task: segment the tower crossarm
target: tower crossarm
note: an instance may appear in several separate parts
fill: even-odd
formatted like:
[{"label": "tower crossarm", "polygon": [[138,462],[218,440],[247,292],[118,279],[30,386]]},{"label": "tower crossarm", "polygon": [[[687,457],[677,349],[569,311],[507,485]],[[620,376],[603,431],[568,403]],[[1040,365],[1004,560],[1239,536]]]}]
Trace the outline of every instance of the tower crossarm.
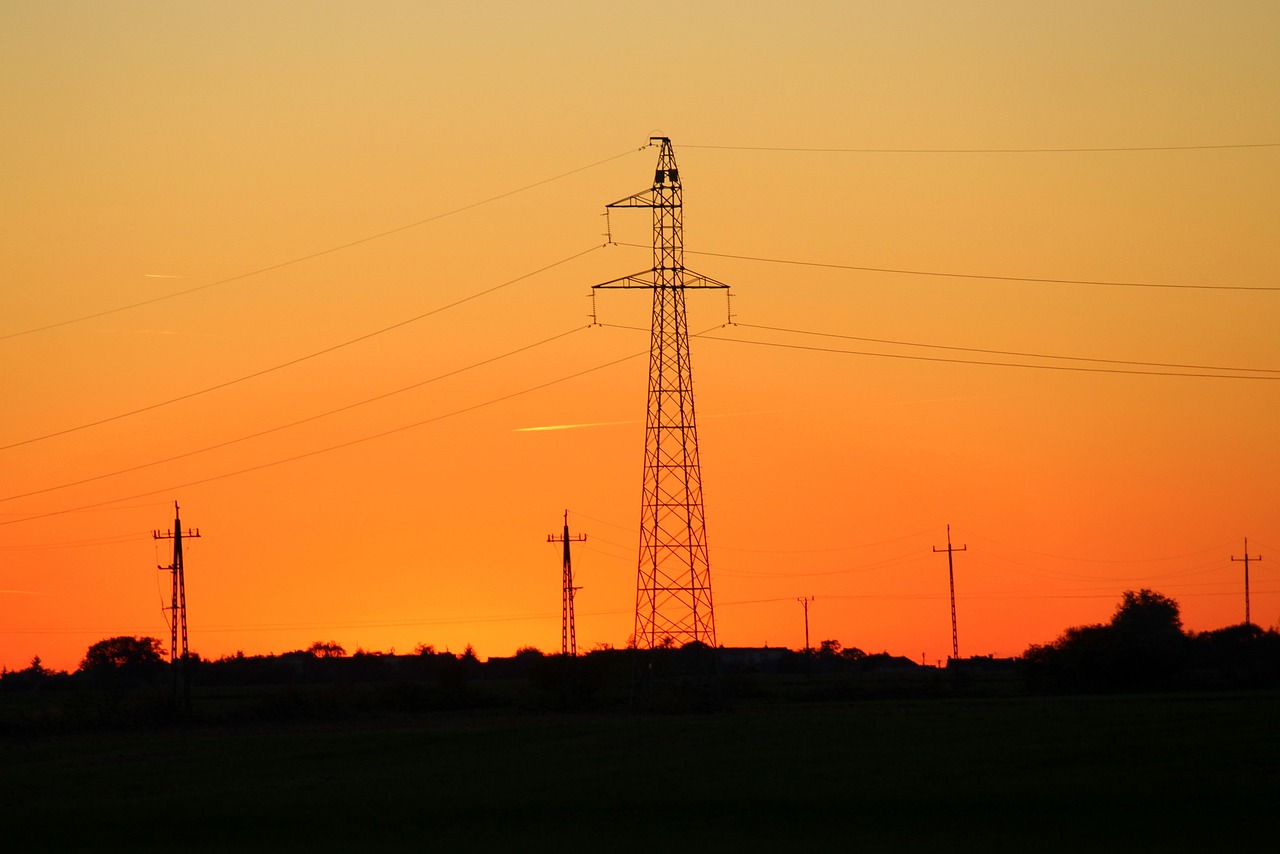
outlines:
[{"label": "tower crossarm", "polygon": [[653,189],[648,189],[608,204],[605,209],[620,208],[646,208],[665,207],[664,203],[660,200],[655,199]]},{"label": "tower crossarm", "polygon": [[648,270],[611,280],[592,286],[593,289],[632,289],[636,288],[651,289],[658,287],[677,287],[683,289],[729,289],[729,285],[701,274],[686,270],[684,281],[677,285],[654,285],[654,278],[655,269]]},{"label": "tower crossarm", "polygon": [[702,274],[697,273],[686,268],[685,273],[685,280],[682,287],[686,289],[697,288],[720,289],[729,289],[729,285]]},{"label": "tower crossarm", "polygon": [[592,286],[593,289],[630,289],[635,288],[650,289],[654,288],[653,280],[654,270],[652,269],[621,277]]}]

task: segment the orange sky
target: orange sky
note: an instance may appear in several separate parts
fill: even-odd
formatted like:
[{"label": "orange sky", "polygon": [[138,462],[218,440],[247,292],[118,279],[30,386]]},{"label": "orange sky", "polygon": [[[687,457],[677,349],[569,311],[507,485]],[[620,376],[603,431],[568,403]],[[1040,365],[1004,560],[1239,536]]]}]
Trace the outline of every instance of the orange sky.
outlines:
[{"label": "orange sky", "polygon": [[[74,668],[91,642],[116,633],[166,635],[167,549],[150,532],[171,527],[173,500],[204,536],[186,549],[192,649],[208,657],[287,651],[332,638],[352,651],[475,646],[481,657],[559,645],[560,549],[545,542],[563,516],[590,540],[577,550],[579,647],[625,643],[632,625],[646,363],[641,357],[576,376],[645,349],[648,306],[645,292],[603,292],[592,329],[590,286],[649,266],[647,212],[613,212],[615,246],[603,247],[603,204],[647,187],[656,157],[649,135],[671,136],[684,180],[686,265],[733,286],[734,328],[716,291],[690,295],[695,377],[719,640],[726,645],[803,645],[802,596],[811,596],[811,637],[933,661],[950,652],[945,525],[954,531],[961,654],[1015,655],[1071,625],[1106,620],[1125,589],[1150,586],[1180,601],[1187,628],[1204,631],[1243,620],[1243,537],[1250,538],[1253,621],[1280,624],[1280,455],[1273,437],[1280,408],[1280,290],[1280,272],[1280,148],[1167,149],[1280,142],[1280,10],[1272,3],[1135,3],[653,4],[622,11],[593,4],[21,3],[0,5],[0,170],[0,391],[0,666]],[[955,360],[1206,374],[1129,362],[1250,369],[1249,378],[1158,376],[965,364]],[[839,266],[1098,282],[1206,285],[1229,289],[1146,288],[870,272]],[[1008,356],[821,337],[814,333],[1039,356]],[[1049,361],[1047,354],[1127,363]]]}]

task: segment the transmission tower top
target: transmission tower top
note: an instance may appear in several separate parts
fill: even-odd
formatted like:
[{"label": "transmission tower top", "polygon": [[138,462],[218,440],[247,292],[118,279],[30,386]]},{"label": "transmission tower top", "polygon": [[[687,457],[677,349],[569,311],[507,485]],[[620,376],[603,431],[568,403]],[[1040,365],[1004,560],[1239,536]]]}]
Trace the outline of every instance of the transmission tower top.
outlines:
[{"label": "transmission tower top", "polygon": [[650,143],[659,145],[660,151],[652,188],[631,195],[607,204],[605,208],[637,207],[674,209],[682,206],[680,179],[673,147],[669,138],[661,137],[651,137]]},{"label": "transmission tower top", "polygon": [[683,216],[682,189],[673,146],[668,137],[650,137],[651,144],[658,144],[660,149],[652,187],[607,204],[606,211],[615,208],[653,208],[653,265],[650,269],[593,286],[593,290],[603,288],[644,288],[660,290],[706,288],[727,290],[729,285],[685,268],[683,252]]}]

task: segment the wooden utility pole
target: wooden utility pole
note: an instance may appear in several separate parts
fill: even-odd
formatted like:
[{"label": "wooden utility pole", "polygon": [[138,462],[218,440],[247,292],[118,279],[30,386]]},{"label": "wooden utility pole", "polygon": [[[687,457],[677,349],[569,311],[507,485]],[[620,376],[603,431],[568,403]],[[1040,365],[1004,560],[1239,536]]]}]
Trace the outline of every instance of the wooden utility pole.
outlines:
[{"label": "wooden utility pole", "polygon": [[815,599],[812,595],[807,597],[798,597],[797,600],[802,605],[804,614],[805,642],[806,670],[811,669],[811,650],[809,628],[809,603]]},{"label": "wooden utility pole", "polygon": [[1249,583],[1249,560],[1262,561],[1261,555],[1251,557],[1248,553],[1248,542],[1247,537],[1244,540],[1244,558],[1231,557],[1231,561],[1244,562],[1245,619],[1245,625],[1251,625]]}]

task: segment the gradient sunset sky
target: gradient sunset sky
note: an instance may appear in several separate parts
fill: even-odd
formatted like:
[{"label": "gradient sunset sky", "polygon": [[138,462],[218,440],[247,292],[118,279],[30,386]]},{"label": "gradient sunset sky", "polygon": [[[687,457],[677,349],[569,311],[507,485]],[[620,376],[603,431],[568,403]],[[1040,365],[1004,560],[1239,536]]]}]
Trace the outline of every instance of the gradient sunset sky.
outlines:
[{"label": "gradient sunset sky", "polygon": [[950,653],[945,526],[953,526],[961,654],[1016,655],[1074,625],[1107,620],[1124,590],[1149,586],[1180,601],[1186,628],[1201,632],[1244,621],[1243,540],[1249,538],[1253,622],[1280,625],[1280,50],[1280,5],[1273,2],[859,2],[767,3],[89,2],[0,3],[0,277],[0,666],[75,668],[91,642],[120,633],[167,637],[168,543],[150,534],[173,526],[173,501],[202,536],[185,550],[192,650],[206,656],[287,652],[323,639],[366,650],[409,652],[419,643],[496,657],[524,645],[559,651],[561,515],[590,539],[575,551],[579,647],[626,644],[633,618],[649,309],[646,291],[602,292],[592,328],[590,286],[650,266],[648,211],[613,211],[606,247],[604,205],[651,184],[657,134],[671,137],[684,181],[686,266],[732,285],[732,327],[722,292],[691,293],[690,320],[718,636],[723,645],[803,646],[803,596],[809,596],[811,637],[935,662]]}]

